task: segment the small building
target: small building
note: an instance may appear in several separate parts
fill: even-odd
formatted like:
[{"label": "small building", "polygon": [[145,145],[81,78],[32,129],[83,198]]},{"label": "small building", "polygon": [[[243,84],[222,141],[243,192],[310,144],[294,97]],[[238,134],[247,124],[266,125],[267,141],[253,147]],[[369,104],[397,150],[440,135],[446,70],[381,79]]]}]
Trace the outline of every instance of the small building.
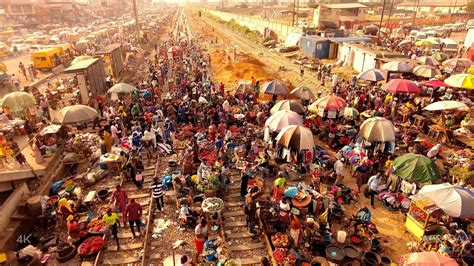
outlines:
[{"label": "small building", "polygon": [[343,65],[346,66],[351,67],[358,72],[362,72],[366,70],[375,68],[379,68],[381,63],[385,60],[382,59],[395,58],[406,58],[406,56],[400,53],[396,52],[391,52],[386,50],[381,47],[369,44],[355,43],[349,43],[347,42],[342,44],[339,48],[338,53],[338,59],[343,61]]},{"label": "small building", "polygon": [[317,6],[314,10],[313,21],[314,27],[322,29],[327,25],[335,25],[338,29],[342,27],[345,29],[352,29],[355,22],[364,20],[364,10],[368,7],[359,3],[339,3],[335,4],[321,4]]},{"label": "small building", "polygon": [[101,58],[94,58],[81,61],[71,66],[64,71],[64,73],[73,73],[77,75],[78,83],[81,99],[81,104],[87,104],[89,99],[89,95],[94,98],[102,94],[106,94],[105,73],[103,62]]},{"label": "small building", "polygon": [[96,51],[96,55],[101,56],[103,60],[105,69],[107,75],[111,76],[117,79],[124,67],[123,61],[122,54],[121,44],[112,44],[97,52]]},{"label": "small building", "polygon": [[370,42],[370,38],[360,37],[341,37],[325,38],[312,35],[301,37],[299,42],[300,46],[300,50],[304,55],[309,56],[320,59],[336,59],[339,52],[339,48],[340,44],[354,42]]}]

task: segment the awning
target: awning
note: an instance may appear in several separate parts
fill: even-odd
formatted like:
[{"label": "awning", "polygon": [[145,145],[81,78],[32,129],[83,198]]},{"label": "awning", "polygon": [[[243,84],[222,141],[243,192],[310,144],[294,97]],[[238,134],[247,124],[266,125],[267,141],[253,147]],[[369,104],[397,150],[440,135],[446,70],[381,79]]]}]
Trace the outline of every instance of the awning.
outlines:
[{"label": "awning", "polygon": [[285,45],[286,47],[290,47],[297,46],[298,43],[300,39],[303,34],[303,32],[299,31],[291,31],[288,35],[285,41]]},{"label": "awning", "polygon": [[94,59],[89,59],[78,62],[78,63],[71,66],[64,71],[66,73],[71,73],[80,72],[85,70],[91,66],[99,60],[99,58],[92,58]]}]

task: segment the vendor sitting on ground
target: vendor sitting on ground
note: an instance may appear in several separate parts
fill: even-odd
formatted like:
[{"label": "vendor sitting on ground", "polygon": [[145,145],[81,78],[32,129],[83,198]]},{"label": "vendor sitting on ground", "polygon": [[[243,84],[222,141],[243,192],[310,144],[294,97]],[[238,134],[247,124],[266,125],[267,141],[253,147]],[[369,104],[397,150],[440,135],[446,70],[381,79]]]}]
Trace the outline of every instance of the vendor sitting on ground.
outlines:
[{"label": "vendor sitting on ground", "polygon": [[87,235],[87,232],[83,230],[85,229],[84,225],[78,223],[78,222],[73,215],[69,215],[67,218],[67,229],[69,238],[73,240],[73,241],[78,240],[78,239]]},{"label": "vendor sitting on ground", "polygon": [[365,225],[367,225],[371,223],[371,213],[367,207],[362,207],[364,208],[359,209],[356,214],[351,217],[350,220],[355,222],[353,226],[354,226],[354,232],[355,234],[358,230],[358,226],[362,224]]}]

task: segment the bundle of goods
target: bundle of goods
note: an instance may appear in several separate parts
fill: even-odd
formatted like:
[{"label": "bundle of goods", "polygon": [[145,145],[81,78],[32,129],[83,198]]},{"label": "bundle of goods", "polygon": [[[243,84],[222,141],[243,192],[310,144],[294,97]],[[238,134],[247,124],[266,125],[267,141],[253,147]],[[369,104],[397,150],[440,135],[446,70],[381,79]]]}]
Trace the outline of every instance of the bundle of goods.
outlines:
[{"label": "bundle of goods", "polygon": [[198,156],[201,160],[205,160],[208,164],[212,166],[214,165],[216,160],[217,160],[217,156],[215,152],[208,150],[204,150],[198,154]]},{"label": "bundle of goods", "polygon": [[87,225],[87,229],[88,233],[95,235],[108,233],[107,232],[109,228],[104,221],[98,219],[94,219],[90,221],[91,222]]},{"label": "bundle of goods", "polygon": [[81,257],[86,257],[97,254],[103,247],[104,243],[102,236],[92,236],[83,241],[81,245],[79,246],[78,251]]},{"label": "bundle of goods", "polygon": [[220,182],[219,177],[215,174],[211,174],[211,175],[207,177],[205,181],[198,185],[197,189],[202,192],[204,192],[208,190],[214,191],[218,189],[220,184]]},{"label": "bundle of goods", "polygon": [[278,232],[274,234],[271,237],[272,242],[275,247],[280,248],[288,247],[290,243],[290,239],[288,235],[284,233]]},{"label": "bundle of goods", "polygon": [[66,144],[65,147],[65,151],[68,152],[76,152],[80,154],[91,154],[93,150],[94,151],[99,150],[99,143],[100,139],[99,138],[96,134],[86,133],[79,133],[81,134],[76,134],[74,138],[69,140]]},{"label": "bundle of goods", "polygon": [[224,203],[222,199],[218,198],[206,198],[202,203],[201,208],[202,206],[203,211],[211,213],[214,213],[219,211],[223,209],[224,207]]}]

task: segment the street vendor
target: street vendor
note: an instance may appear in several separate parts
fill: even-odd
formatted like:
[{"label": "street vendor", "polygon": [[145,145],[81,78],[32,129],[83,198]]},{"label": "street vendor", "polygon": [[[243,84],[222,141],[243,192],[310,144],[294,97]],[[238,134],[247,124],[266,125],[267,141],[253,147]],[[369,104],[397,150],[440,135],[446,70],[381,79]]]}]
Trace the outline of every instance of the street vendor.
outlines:
[{"label": "street vendor", "polygon": [[351,217],[351,221],[354,221],[354,233],[358,232],[358,226],[362,224],[365,225],[367,225],[371,223],[371,217],[372,215],[370,211],[367,207],[362,207],[364,208],[359,209],[356,214]]},{"label": "street vendor", "polygon": [[[120,185],[116,185],[116,191],[114,191],[110,200],[110,202],[115,204],[115,212],[125,214],[126,207],[128,203],[128,197],[126,192],[122,189]],[[126,222],[126,215],[123,215],[123,220],[125,224]]]},{"label": "street vendor", "polygon": [[62,217],[64,221],[65,220],[71,215],[73,216],[74,214],[73,209],[66,198],[61,198],[58,202],[58,210]]}]

